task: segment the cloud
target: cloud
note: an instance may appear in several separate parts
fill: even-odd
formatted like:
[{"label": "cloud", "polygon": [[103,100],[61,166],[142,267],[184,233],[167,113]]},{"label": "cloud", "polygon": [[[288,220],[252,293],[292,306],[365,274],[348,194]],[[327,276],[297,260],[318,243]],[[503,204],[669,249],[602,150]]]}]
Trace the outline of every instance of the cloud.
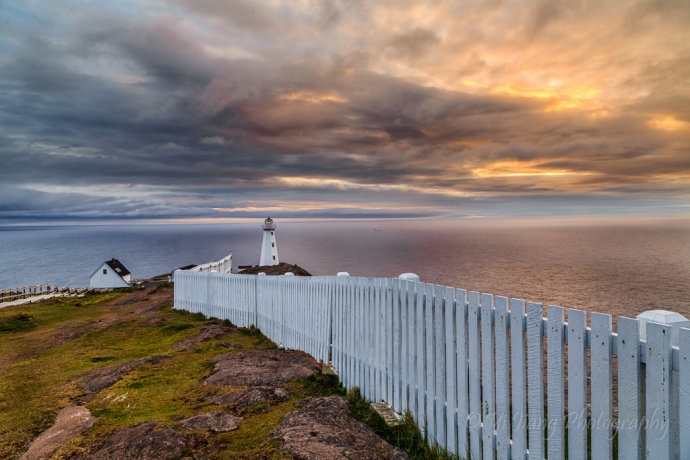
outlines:
[{"label": "cloud", "polygon": [[4,188],[0,218],[40,216],[223,216],[279,207],[285,214],[382,215],[443,215],[470,207],[476,213],[535,212],[529,201],[562,203],[609,203],[614,209],[647,209],[640,200],[657,197],[673,209],[690,196],[690,89],[690,33],[686,29],[688,10],[679,2],[537,2],[527,9],[522,2],[320,2],[180,2],[104,2],[97,8],[79,0],[57,0],[38,9],[33,3],[0,7],[0,15],[9,26],[0,31],[0,181]]}]

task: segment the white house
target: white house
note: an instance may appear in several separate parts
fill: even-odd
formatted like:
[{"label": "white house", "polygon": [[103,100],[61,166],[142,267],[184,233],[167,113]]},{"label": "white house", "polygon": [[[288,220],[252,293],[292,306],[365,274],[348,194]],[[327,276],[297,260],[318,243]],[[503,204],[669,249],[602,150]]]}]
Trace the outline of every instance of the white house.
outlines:
[{"label": "white house", "polygon": [[114,258],[103,263],[90,277],[90,288],[109,288],[130,287],[130,271],[122,265],[120,261]]}]

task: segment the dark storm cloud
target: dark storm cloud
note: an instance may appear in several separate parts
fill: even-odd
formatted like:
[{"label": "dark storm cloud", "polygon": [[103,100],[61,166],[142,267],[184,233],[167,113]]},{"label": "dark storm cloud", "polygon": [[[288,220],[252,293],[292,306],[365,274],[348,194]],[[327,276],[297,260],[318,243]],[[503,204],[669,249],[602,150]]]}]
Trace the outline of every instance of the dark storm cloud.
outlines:
[{"label": "dark storm cloud", "polygon": [[[59,217],[124,216],[136,217],[244,215],[277,206],[292,215],[348,215],[359,208],[363,215],[427,215],[495,203],[499,195],[518,204],[529,196],[584,197],[588,194],[647,193],[679,199],[687,196],[690,173],[688,91],[677,82],[690,79],[690,51],[680,46],[654,60],[642,59],[623,78],[599,61],[618,59],[606,45],[563,37],[588,35],[587,20],[598,21],[587,6],[542,1],[524,12],[509,1],[504,11],[489,4],[456,6],[452,12],[441,1],[424,4],[425,24],[416,22],[421,13],[419,2],[398,2],[393,10],[387,4],[329,1],[305,9],[298,1],[289,8],[254,2],[174,1],[153,5],[124,2],[93,6],[77,1],[60,0],[38,10],[32,3],[0,12],[13,23],[0,34],[0,178],[2,185],[0,218],[41,216]],[[613,47],[631,39],[630,24],[637,24],[645,37],[666,40],[662,21],[670,20],[676,5],[669,1],[646,22],[642,13],[651,7],[643,1],[632,6],[607,36]],[[590,62],[588,69],[610,85],[611,92],[592,87],[596,81],[579,84],[552,80],[539,87],[530,87],[522,76],[548,72],[534,64],[546,56],[562,77],[585,75],[574,63]],[[572,47],[572,58],[553,47],[560,40]],[[511,22],[510,10],[525,20],[518,26]],[[491,35],[501,29],[514,43]],[[606,19],[616,17],[611,10],[600,12]],[[573,18],[584,24],[574,30]]]},{"label": "dark storm cloud", "polygon": [[432,51],[432,47],[441,41],[434,31],[422,28],[416,28],[397,35],[390,40],[389,45],[391,52],[401,55],[407,59],[416,59],[421,57]]}]

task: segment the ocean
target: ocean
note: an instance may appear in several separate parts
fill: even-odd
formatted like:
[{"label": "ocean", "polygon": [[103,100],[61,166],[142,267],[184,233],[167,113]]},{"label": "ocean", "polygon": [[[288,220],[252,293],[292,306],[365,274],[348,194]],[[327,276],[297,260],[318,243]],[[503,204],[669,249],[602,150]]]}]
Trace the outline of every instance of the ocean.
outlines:
[{"label": "ocean", "polygon": [[[277,222],[276,236],[280,261],[301,265],[313,274],[330,276],[344,270],[354,276],[396,276],[407,271],[419,274],[421,281],[555,305],[632,317],[646,309],[665,309],[680,312],[690,319],[690,220],[579,220],[573,219],[551,221],[487,220],[370,220]],[[0,289],[38,284],[78,287],[88,286],[89,276],[106,260],[117,257],[131,272],[134,279],[143,279],[170,272],[178,267],[217,260],[232,252],[235,266],[256,264],[259,258],[261,239],[261,218],[256,223],[39,226],[0,226]]]}]

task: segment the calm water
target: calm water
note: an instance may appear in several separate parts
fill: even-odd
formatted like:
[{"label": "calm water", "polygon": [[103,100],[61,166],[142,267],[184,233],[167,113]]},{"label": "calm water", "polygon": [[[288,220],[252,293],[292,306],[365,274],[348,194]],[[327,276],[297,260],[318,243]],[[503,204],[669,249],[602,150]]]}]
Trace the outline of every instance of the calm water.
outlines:
[{"label": "calm water", "polygon": [[[662,308],[678,311],[690,318],[690,224],[686,221],[670,221],[582,224],[522,224],[515,222],[420,221],[375,221],[308,223],[278,223],[277,236],[279,256],[282,261],[299,264],[314,274],[332,275],[344,270],[355,276],[396,276],[404,272],[416,272],[423,281],[569,307],[632,316],[647,309]],[[260,220],[254,224],[87,226],[63,227],[0,227],[0,288],[45,283],[74,287],[87,286],[89,277],[105,260],[116,257],[131,271],[134,278],[145,278],[169,272],[177,267],[217,260],[232,252],[235,265],[254,264],[259,260],[261,233]]]}]

